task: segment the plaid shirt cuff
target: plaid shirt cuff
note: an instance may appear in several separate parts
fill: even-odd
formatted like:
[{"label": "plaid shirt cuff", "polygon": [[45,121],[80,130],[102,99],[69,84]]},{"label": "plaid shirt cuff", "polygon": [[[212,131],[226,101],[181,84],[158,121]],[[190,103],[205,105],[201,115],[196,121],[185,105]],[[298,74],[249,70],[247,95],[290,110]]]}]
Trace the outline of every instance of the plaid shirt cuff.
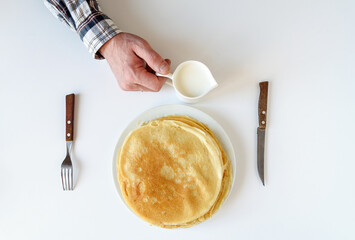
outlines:
[{"label": "plaid shirt cuff", "polygon": [[103,59],[104,57],[99,53],[99,49],[109,40],[116,35],[121,32],[111,19],[101,12],[101,10],[96,0],[44,0],[45,4],[52,14],[67,25],[74,31],[78,33],[84,44],[95,59]]},{"label": "plaid shirt cuff", "polygon": [[105,15],[100,12],[96,12],[91,14],[83,24],[79,25],[77,31],[80,37],[84,44],[95,59],[103,59],[104,57],[99,53],[99,49],[109,40],[116,35],[121,32],[111,19],[110,19]]}]

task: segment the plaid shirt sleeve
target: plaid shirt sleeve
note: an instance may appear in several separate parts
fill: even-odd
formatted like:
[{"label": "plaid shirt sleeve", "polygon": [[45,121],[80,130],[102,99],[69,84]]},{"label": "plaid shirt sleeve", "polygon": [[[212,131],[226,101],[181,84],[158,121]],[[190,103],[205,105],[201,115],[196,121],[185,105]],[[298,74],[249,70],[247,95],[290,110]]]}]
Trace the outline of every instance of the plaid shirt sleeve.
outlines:
[{"label": "plaid shirt sleeve", "polygon": [[51,12],[55,16],[60,20],[68,25],[71,29],[79,34],[80,38],[88,49],[95,59],[103,59],[103,56],[98,51],[104,44],[114,36],[121,32],[111,19],[101,12],[101,10],[96,0],[44,0],[44,3]]}]

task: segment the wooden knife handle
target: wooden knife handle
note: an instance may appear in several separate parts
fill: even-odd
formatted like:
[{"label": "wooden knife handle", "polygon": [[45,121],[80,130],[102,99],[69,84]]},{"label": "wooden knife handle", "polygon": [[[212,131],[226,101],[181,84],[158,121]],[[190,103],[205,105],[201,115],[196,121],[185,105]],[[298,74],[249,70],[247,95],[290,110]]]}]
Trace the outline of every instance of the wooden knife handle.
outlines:
[{"label": "wooden knife handle", "polygon": [[68,94],[70,95],[66,95],[66,141],[73,141],[74,125],[74,111],[75,99],[75,95],[73,94]]},{"label": "wooden knife handle", "polygon": [[264,81],[259,83],[260,89],[259,101],[258,106],[259,125],[259,128],[264,129],[266,128],[266,124],[267,108],[268,87],[268,81]]}]

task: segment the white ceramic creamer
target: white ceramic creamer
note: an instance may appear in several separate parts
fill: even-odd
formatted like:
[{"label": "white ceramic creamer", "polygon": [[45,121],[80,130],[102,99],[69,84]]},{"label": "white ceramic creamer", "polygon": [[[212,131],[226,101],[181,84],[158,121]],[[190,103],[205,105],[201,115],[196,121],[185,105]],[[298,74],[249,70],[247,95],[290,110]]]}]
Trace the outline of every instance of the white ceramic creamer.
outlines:
[{"label": "white ceramic creamer", "polygon": [[193,103],[199,100],[210,91],[214,88],[218,86],[217,82],[216,82],[207,66],[200,62],[191,60],[182,63],[177,67],[173,74],[163,75],[156,73],[157,76],[161,76],[169,78],[166,83],[174,87],[178,97],[183,101],[189,103]]}]

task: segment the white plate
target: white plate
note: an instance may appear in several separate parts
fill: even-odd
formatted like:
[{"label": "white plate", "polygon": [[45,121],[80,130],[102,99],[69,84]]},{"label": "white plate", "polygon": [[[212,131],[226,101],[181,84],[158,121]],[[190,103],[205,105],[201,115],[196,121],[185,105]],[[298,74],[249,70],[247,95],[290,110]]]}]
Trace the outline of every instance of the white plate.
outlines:
[{"label": "white plate", "polygon": [[233,146],[228,136],[222,127],[211,117],[205,113],[195,108],[189,106],[183,105],[164,105],[147,110],[131,121],[122,133],[118,141],[114,152],[113,163],[113,176],[116,189],[121,199],[128,208],[130,210],[133,212],[123,199],[117,177],[117,156],[120,149],[127,135],[133,130],[139,127],[142,123],[161,117],[171,115],[186,115],[191,117],[207,125],[212,131],[215,135],[224,150],[228,156],[231,162],[233,173],[233,180],[231,188],[228,197],[230,193],[233,188],[235,180],[236,166],[236,161]]}]

